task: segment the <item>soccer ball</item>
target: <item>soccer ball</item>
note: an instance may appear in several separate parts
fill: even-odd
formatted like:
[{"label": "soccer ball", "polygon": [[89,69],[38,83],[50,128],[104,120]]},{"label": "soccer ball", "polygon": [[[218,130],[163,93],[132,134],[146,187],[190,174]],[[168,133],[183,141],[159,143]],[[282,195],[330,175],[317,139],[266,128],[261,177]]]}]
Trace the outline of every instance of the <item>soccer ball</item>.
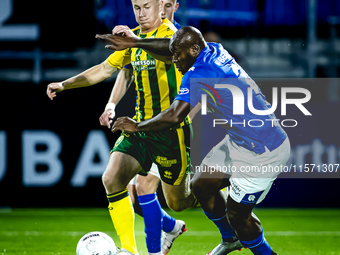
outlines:
[{"label": "soccer ball", "polygon": [[118,250],[114,242],[111,237],[110,237],[106,234],[102,232],[92,232],[85,234],[79,241],[76,250],[77,255],[115,255],[118,251]]}]

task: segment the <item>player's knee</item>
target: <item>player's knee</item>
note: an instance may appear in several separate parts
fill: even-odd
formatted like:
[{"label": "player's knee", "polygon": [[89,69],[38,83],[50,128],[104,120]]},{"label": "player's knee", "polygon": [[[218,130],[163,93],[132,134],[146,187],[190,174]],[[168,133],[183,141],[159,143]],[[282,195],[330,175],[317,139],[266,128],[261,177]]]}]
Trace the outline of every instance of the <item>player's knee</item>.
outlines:
[{"label": "player's knee", "polygon": [[112,187],[112,180],[109,176],[107,172],[108,171],[105,171],[102,176],[102,182],[105,188],[108,189],[111,185]]},{"label": "player's knee", "polygon": [[126,185],[122,185],[119,181],[115,176],[113,176],[106,171],[105,171],[102,176],[102,182],[108,194],[113,193],[123,190],[125,187],[126,189]]}]

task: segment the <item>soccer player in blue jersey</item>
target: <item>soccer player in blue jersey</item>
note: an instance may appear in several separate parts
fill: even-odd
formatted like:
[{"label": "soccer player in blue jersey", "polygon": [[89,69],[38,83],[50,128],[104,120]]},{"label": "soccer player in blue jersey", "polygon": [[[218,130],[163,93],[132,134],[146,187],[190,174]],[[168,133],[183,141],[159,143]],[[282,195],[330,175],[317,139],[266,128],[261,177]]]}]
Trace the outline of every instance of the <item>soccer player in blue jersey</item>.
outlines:
[{"label": "soccer player in blue jersey", "polygon": [[[252,213],[253,208],[265,198],[278,174],[277,172],[268,172],[260,178],[256,175],[249,174],[241,169],[254,166],[268,167],[283,166],[287,162],[290,152],[290,145],[287,135],[275,119],[275,115],[256,115],[249,110],[247,104],[243,101],[244,115],[233,115],[234,94],[251,92],[251,98],[256,109],[264,111],[270,108],[259,88],[221,45],[214,43],[206,43],[201,34],[197,29],[190,27],[183,27],[169,40],[165,39],[159,40],[130,40],[125,43],[145,48],[147,50],[166,55],[170,54],[167,45],[173,55],[173,61],[184,76],[181,85],[181,89],[174,101],[168,109],[149,120],[138,123],[127,117],[120,118],[114,123],[113,131],[120,130],[127,132],[148,131],[159,131],[168,129],[180,123],[189,112],[191,107],[196,106],[207,89],[219,96],[220,104],[216,104],[211,97],[207,97],[207,105],[213,106],[212,115],[217,119],[235,120],[235,124],[230,126],[224,139],[212,149],[203,161],[201,166],[213,169],[219,166],[231,166],[236,169],[229,179],[229,195],[226,205],[220,189],[226,186],[225,176],[218,172],[214,171],[214,178],[205,178],[207,173],[201,172],[196,173],[191,185],[193,191],[208,218],[219,228],[223,241],[208,254],[215,255],[224,255],[244,246],[250,249],[254,254],[263,255],[276,255],[265,238],[260,221]],[[214,87],[206,78],[213,78],[213,82],[227,78],[234,85],[228,89]],[[118,38],[111,38],[111,48],[119,49],[127,46]],[[240,124],[253,119],[263,121],[264,125],[258,127]],[[205,90],[201,89],[203,80],[205,85]]]}]

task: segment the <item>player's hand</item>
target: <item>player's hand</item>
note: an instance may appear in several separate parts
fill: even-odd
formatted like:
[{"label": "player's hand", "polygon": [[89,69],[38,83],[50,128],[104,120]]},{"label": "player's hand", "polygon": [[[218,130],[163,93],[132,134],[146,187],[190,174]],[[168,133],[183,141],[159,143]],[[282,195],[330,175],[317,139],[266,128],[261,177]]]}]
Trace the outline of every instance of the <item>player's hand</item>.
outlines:
[{"label": "player's hand", "polygon": [[111,130],[112,132],[116,132],[116,131],[120,130],[124,132],[136,132],[138,131],[137,126],[138,123],[134,120],[128,117],[119,117],[114,123]]},{"label": "player's hand", "polygon": [[59,92],[63,91],[64,89],[64,85],[63,87],[62,82],[58,82],[60,83],[50,83],[47,87],[47,91],[46,93],[48,97],[49,97],[52,101],[55,96],[56,98],[56,93]]},{"label": "player's hand", "polygon": [[112,31],[112,34],[115,35],[119,35],[127,37],[137,37],[128,26],[120,25],[117,26],[116,25]]},{"label": "player's hand", "polygon": [[96,37],[98,39],[106,40],[104,41],[109,44],[105,46],[105,48],[118,51],[123,50],[128,48],[132,48],[136,47],[137,41],[140,39],[137,37],[128,37],[119,35],[107,34],[97,34]]},{"label": "player's hand", "polygon": [[108,103],[106,107],[104,112],[102,114],[99,119],[101,125],[110,128],[112,123],[115,116],[115,104],[113,103]]}]

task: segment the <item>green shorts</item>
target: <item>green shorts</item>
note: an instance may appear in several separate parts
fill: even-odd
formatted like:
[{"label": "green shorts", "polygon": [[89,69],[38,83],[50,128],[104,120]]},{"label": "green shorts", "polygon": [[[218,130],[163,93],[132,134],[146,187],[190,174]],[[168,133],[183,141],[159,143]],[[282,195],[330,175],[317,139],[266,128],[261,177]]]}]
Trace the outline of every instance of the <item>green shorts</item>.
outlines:
[{"label": "green shorts", "polygon": [[139,162],[142,167],[142,171],[138,173],[142,175],[147,175],[151,167],[152,163],[155,163],[158,167],[161,178],[165,183],[173,185],[179,185],[190,166],[189,150],[190,150],[189,142],[191,125],[186,125],[182,127],[165,131],[157,132],[148,132],[122,133],[121,135],[117,140],[111,152],[118,151],[132,156]]}]

